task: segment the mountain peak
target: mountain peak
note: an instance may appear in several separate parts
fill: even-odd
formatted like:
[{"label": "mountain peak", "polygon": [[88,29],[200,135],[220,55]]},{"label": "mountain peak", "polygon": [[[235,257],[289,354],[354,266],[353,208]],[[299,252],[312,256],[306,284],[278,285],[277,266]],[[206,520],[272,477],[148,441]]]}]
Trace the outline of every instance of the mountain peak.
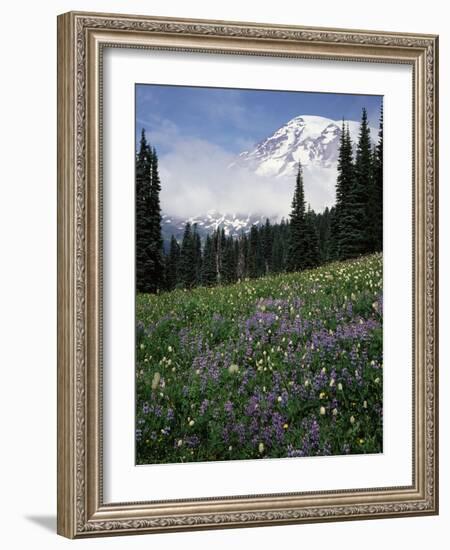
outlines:
[{"label": "mountain peak", "polygon": [[[304,167],[310,166],[316,168],[335,168],[338,156],[342,122],[316,115],[298,115],[279,128],[271,135],[258,143],[253,150],[242,152],[235,163],[246,167],[261,176],[278,177],[293,176],[300,161]],[[347,121],[352,139],[356,143],[359,129],[359,123],[355,121]]]}]

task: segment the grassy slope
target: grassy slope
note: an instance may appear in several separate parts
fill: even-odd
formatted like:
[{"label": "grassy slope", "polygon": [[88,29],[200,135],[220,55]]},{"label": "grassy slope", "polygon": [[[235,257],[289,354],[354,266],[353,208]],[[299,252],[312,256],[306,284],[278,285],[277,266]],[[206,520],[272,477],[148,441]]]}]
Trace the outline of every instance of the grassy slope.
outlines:
[{"label": "grassy slope", "polygon": [[382,417],[381,399],[382,395],[382,263],[380,254],[355,261],[331,264],[314,270],[247,281],[228,286],[176,291],[159,295],[138,295],[137,300],[137,446],[139,463],[352,453],[381,451]]}]

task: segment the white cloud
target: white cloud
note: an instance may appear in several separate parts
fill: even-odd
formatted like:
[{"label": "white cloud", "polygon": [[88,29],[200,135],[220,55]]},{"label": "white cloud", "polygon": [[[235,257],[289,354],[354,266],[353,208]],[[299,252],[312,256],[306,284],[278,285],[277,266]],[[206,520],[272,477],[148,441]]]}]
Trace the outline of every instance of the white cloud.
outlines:
[{"label": "white cloud", "polygon": [[[162,186],[161,203],[163,211],[170,215],[184,218],[204,215],[207,211],[214,210],[224,213],[246,214],[250,213],[273,217],[289,215],[295,182],[295,175],[288,178],[260,176],[239,165],[230,166],[235,160],[235,155],[219,144],[192,135],[203,129],[205,120],[212,133],[220,132],[225,120],[231,122],[238,136],[231,145],[226,140],[222,141],[234,151],[252,150],[255,144],[251,141],[261,132],[261,140],[267,135],[267,127],[273,115],[254,104],[249,110],[243,100],[246,93],[235,90],[227,94],[227,99],[219,102],[216,94],[188,95],[182,109],[194,114],[199,121],[199,127],[188,130],[190,135],[184,135],[179,126],[154,109],[154,101],[158,94],[153,94],[147,89],[141,99],[150,105],[148,111],[141,109],[142,117],[137,120],[138,125],[147,128],[147,137],[159,153],[161,182]],[[332,206],[335,201],[336,163],[328,168],[316,167],[312,165],[304,165],[305,199],[315,211],[321,211],[327,206]],[[358,140],[359,122],[349,121],[353,141]],[[377,139],[378,129],[371,128],[372,138]],[[273,116],[273,131],[277,130],[278,119]]]},{"label": "white cloud", "polygon": [[[236,165],[230,168],[230,164],[235,160],[234,156],[219,146],[200,139],[184,137],[172,126],[168,135],[164,129],[157,136],[153,133],[152,140],[156,145],[162,140],[171,139],[171,152],[159,157],[161,184],[161,205],[164,212],[171,215],[184,218],[201,215],[210,210],[216,210],[223,213],[250,214],[285,217],[289,214],[295,182],[295,178],[270,178],[256,175],[245,168]],[[305,193],[307,201],[316,212],[334,203],[334,185],[336,174],[335,167],[328,170],[310,168],[306,167],[304,173]]]}]

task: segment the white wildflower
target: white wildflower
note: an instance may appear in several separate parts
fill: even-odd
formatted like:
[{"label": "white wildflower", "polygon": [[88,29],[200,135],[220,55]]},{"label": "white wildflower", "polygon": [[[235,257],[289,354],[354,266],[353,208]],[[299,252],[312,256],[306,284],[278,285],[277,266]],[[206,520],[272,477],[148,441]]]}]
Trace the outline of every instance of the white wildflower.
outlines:
[{"label": "white wildflower", "polygon": [[152,380],[151,386],[152,390],[156,390],[158,388],[160,381],[161,377],[159,372],[155,372],[155,373]]}]

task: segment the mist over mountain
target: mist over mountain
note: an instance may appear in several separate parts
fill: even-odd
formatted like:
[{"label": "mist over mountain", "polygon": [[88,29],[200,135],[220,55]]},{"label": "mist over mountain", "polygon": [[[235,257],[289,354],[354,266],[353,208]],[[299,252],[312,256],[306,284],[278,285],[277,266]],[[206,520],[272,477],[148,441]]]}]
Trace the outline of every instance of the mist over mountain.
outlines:
[{"label": "mist over mountain", "polygon": [[[227,234],[235,235],[242,231],[248,232],[252,224],[264,223],[267,217],[272,221],[278,221],[289,216],[298,162],[302,163],[304,176],[305,196],[307,202],[317,213],[334,204],[338,156],[342,122],[319,116],[301,115],[292,119],[250,149],[233,156],[219,147],[202,140],[176,143],[172,152],[162,157],[160,163],[163,185],[161,199],[163,214],[162,228],[165,240],[172,233],[179,239],[186,221],[197,224],[200,234],[210,232],[220,225]],[[347,121],[354,145],[357,141],[360,123],[355,121]],[[378,130],[371,127],[372,140],[376,142]]]}]

